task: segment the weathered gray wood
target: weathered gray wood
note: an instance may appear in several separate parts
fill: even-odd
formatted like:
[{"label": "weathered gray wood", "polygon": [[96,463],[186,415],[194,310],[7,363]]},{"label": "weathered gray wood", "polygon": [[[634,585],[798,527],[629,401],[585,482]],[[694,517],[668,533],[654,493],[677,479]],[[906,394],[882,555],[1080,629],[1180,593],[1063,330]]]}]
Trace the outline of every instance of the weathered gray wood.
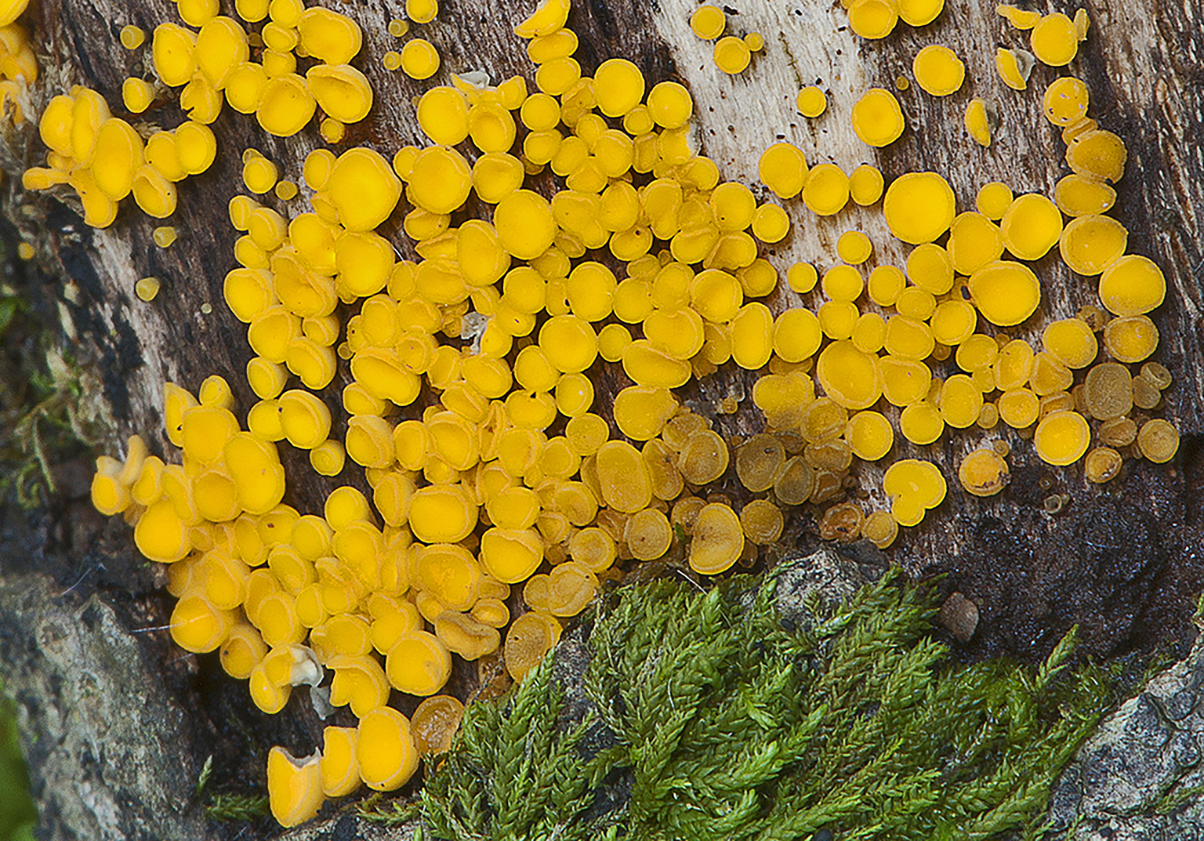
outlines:
[{"label": "weathered gray wood", "polygon": [[[1082,622],[1088,649],[1104,655],[1188,632],[1186,598],[1202,581],[1195,554],[1202,527],[1196,494],[1204,482],[1197,451],[1204,381],[1200,373],[1202,180],[1201,23],[1194,0],[1146,0],[1128,3],[1086,2],[1094,27],[1070,69],[1092,87],[1092,115],[1127,141],[1131,156],[1115,213],[1131,231],[1130,249],[1153,257],[1166,270],[1171,292],[1156,319],[1163,336],[1159,357],[1176,375],[1165,412],[1185,433],[1183,457],[1171,466],[1135,465],[1126,478],[1105,489],[1088,486],[1078,470],[1049,470],[1036,459],[1028,443],[1010,431],[956,433],[935,449],[898,444],[892,456],[934,458],[950,479],[950,499],[889,553],[914,573],[948,572],[949,583],[979,603],[983,620],[968,653],[1040,654],[1075,621]],[[952,0],[937,23],[916,31],[901,25],[888,40],[867,45],[848,32],[840,5],[822,0],[733,3],[728,25],[738,34],[760,30],[768,44],[746,73],[733,78],[719,72],[686,23],[695,3],[684,0],[579,2],[570,23],[582,38],[578,56],[588,71],[612,54],[634,59],[652,81],[677,77],[694,92],[696,146],[718,163],[724,178],[757,186],[756,161],[763,147],[780,138],[797,143],[812,161],[832,160],[847,169],[874,162],[889,178],[916,169],[941,171],[952,182],[961,208],[970,208],[979,185],[999,178],[1019,191],[1050,191],[1065,169],[1059,135],[1039,114],[1040,93],[1057,72],[1039,66],[1024,94],[1005,88],[992,69],[995,44],[1024,47],[1026,35],[1009,29],[986,0]],[[171,452],[161,434],[160,389],[167,379],[195,389],[210,372],[226,374],[245,408],[252,400],[240,373],[250,355],[241,326],[222,305],[221,279],[234,264],[226,202],[241,190],[239,152],[253,145],[281,165],[283,176],[299,182],[301,160],[319,142],[314,126],[289,141],[265,136],[248,117],[226,110],[216,124],[220,154],[212,170],[183,184],[176,219],[181,239],[167,251],[152,244],[153,221],[129,204],[107,231],[92,231],[57,198],[22,193],[17,175],[24,166],[41,162],[42,147],[31,127],[5,134],[0,156],[6,174],[4,212],[38,248],[38,263],[52,281],[30,292],[61,313],[65,335],[95,384],[86,405],[107,423],[109,452],[132,432],[151,437],[160,452]],[[362,23],[366,43],[357,64],[369,76],[378,97],[372,117],[348,130],[348,144],[369,143],[387,156],[405,143],[421,143],[411,102],[450,73],[484,69],[496,80],[533,70],[511,28],[534,4],[479,0],[446,0],[435,23],[418,29],[439,47],[445,68],[429,83],[383,70],[379,58],[399,43],[384,31],[400,2],[330,3]],[[149,30],[176,15],[168,0],[45,0],[28,14],[42,54],[42,79],[31,92],[33,110],[74,83],[97,88],[119,114],[121,80],[144,71],[150,51],[127,52],[116,41],[120,27],[130,22]],[[8,622],[119,601],[124,581],[138,581],[141,615],[119,610],[112,621],[141,629],[163,624],[169,604],[133,551],[103,544],[108,576],[59,597],[85,570],[86,534],[121,535],[121,524],[102,525],[77,505],[79,566],[63,563],[27,575],[0,594],[0,613]],[[878,152],[859,142],[850,129],[848,109],[867,86],[893,86],[922,45],[946,43],[968,63],[968,84],[955,96],[937,101],[915,87],[899,95],[910,127],[899,143]],[[195,772],[229,721],[186,726],[161,753],[177,755],[181,772],[149,786],[99,774],[96,789],[136,799],[121,806],[163,837],[201,837],[195,810],[166,829],[152,821],[165,794],[186,799]],[[789,202],[795,232],[768,255],[781,272],[796,259],[831,266],[838,233],[856,227],[872,235],[878,260],[901,261],[905,252],[889,238],[877,207],[818,220],[797,202]],[[1004,495],[985,501],[963,495],[952,478],[963,453],[999,436],[1011,441],[1014,484]],[[69,721],[86,700],[48,693],[38,678],[49,650],[7,680],[27,708],[60,710],[60,715],[27,718],[39,743],[86,733]],[[1013,334],[1036,341],[1042,324],[1095,300],[1094,283],[1072,277],[1052,256],[1038,264],[1045,301],[1030,326]],[[992,100],[1002,116],[996,144],[984,151],[966,138],[961,115],[971,95]],[[175,698],[146,697],[148,728],[196,713],[203,690],[175,676]],[[283,447],[294,505],[313,511],[334,483],[313,476],[303,458]],[[710,409],[731,390],[750,394],[753,373],[726,371],[685,391],[693,406]],[[150,680],[171,647],[162,631],[138,635],[129,666]],[[44,837],[116,837],[93,817],[63,807]],[[797,115],[792,100],[802,84],[818,84],[830,93],[829,111],[814,122]],[[48,798],[53,781],[67,776],[72,756],[38,752],[34,772]],[[729,436],[759,430],[760,418],[747,397],[740,414],[717,418]],[[182,119],[172,95],[135,122],[172,127]],[[134,281],[151,273],[163,279],[164,289],[152,305],[134,297]],[[599,406],[626,382],[620,373],[598,370]],[[881,504],[879,466],[857,470],[871,502]],[[794,515],[789,533],[814,544],[813,511]],[[782,290],[770,300],[775,309],[820,300]],[[292,733],[298,748],[316,733],[317,720],[307,715]],[[1053,492],[1070,495],[1066,511],[1051,517],[1041,506]],[[287,214],[308,209],[305,191],[292,202],[266,201]],[[386,227],[403,256],[414,256],[394,220]],[[17,568],[20,549],[0,559],[6,582]],[[254,774],[249,760],[235,776]]]}]

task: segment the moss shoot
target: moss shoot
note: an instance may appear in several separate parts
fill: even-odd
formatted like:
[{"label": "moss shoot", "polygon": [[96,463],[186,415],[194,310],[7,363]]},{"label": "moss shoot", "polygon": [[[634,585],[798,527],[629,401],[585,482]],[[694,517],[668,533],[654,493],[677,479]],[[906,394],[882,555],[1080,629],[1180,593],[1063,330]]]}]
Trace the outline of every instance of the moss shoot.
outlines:
[{"label": "moss shoot", "polygon": [[1113,699],[1111,683],[1095,666],[1069,667],[1074,631],[1059,643],[1046,661],[1033,667],[999,659],[970,665],[951,663],[947,646],[933,638],[934,595],[930,590],[904,581],[896,569],[833,611],[811,599],[806,623],[785,622],[773,603],[777,577],[738,577],[704,594],[677,580],[623,588],[600,605],[585,636],[591,658],[582,699],[556,678],[562,646],[501,701],[470,706],[453,748],[427,780],[418,805],[376,798],[361,805],[362,817],[399,824],[419,813],[437,838],[476,839],[716,838],[986,839],[1017,831],[1030,838],[1038,832],[1052,782]]}]

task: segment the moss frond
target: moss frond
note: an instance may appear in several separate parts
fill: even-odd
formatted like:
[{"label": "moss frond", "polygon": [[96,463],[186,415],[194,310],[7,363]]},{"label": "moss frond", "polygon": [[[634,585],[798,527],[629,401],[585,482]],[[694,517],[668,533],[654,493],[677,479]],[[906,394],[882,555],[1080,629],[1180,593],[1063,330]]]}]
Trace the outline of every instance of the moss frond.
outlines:
[{"label": "moss frond", "polygon": [[269,806],[268,796],[238,794],[216,793],[211,796],[205,807],[206,811],[211,818],[218,821],[255,821],[267,815]]},{"label": "moss frond", "polygon": [[844,841],[999,837],[1005,833],[1035,833],[1055,777],[1113,700],[1110,677],[1091,666],[1070,669],[1074,630],[1035,668],[997,660],[968,666],[949,663],[946,646],[931,637],[935,595],[893,571],[833,610],[812,605],[817,621],[805,631],[785,631],[774,606],[776,577],[739,577],[701,594],[675,581],[632,586],[613,594],[596,611],[587,643],[592,656],[583,686],[592,705],[580,720],[565,720],[565,694],[548,659],[505,699],[470,707],[453,751],[429,777],[421,799],[423,816],[438,838],[490,840],[530,838],[594,841],[599,838],[806,839],[826,828]]}]

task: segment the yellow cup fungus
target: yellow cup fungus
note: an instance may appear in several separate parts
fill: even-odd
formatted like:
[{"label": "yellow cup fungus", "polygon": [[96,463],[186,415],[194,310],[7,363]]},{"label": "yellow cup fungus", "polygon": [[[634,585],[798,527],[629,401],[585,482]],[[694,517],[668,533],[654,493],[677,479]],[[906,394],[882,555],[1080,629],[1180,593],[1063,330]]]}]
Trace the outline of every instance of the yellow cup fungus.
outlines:
[{"label": "yellow cup fungus", "polygon": [[1083,393],[1087,410],[1093,418],[1105,421],[1125,417],[1133,408],[1133,377],[1124,365],[1114,362],[1106,362],[1092,367],[1085,378]]},{"label": "yellow cup fungus", "polygon": [[1077,217],[1070,222],[1062,232],[1059,245],[1063,261],[1076,273],[1088,276],[1099,275],[1124,255],[1128,241],[1128,231],[1118,222],[1110,217],[1091,214]]},{"label": "yellow cup fungus", "polygon": [[1069,64],[1077,54],[1080,40],[1078,30],[1070,17],[1058,12],[1041,16],[1032,29],[1030,35],[1032,51],[1038,60],[1049,66],[1059,67]]},{"label": "yellow cup fungus", "polygon": [[924,445],[934,443],[944,433],[945,423],[940,410],[928,400],[920,400],[906,405],[900,415],[900,430],[905,438],[912,443]]},{"label": "yellow cup fungus", "polygon": [[1151,259],[1138,255],[1127,255],[1115,260],[1102,272],[1099,283],[1099,296],[1104,306],[1109,312],[1122,317],[1143,315],[1152,311],[1162,304],[1166,293],[1166,282],[1161,270]]},{"label": "yellow cup fungus", "polygon": [[1014,200],[1013,190],[1005,183],[996,181],[987,183],[980,188],[976,196],[976,209],[990,221],[1000,221]]},{"label": "yellow cup fungus", "polygon": [[816,377],[829,397],[847,409],[864,409],[873,405],[882,394],[881,372],[876,357],[860,350],[850,341],[837,341],[831,343],[821,352],[816,365]]},{"label": "yellow cup fungus", "polygon": [[899,19],[898,5],[892,0],[855,0],[847,5],[849,25],[857,35],[867,39],[875,40],[884,38],[892,32]]},{"label": "yellow cup fungus", "polygon": [[861,528],[861,534],[881,549],[888,548],[896,539],[898,531],[898,524],[888,511],[874,511],[864,518]]},{"label": "yellow cup fungus", "polygon": [[939,406],[942,419],[946,425],[955,428],[967,428],[976,423],[983,406],[982,393],[969,376],[962,374],[956,374],[945,380],[939,396]]},{"label": "yellow cup fungus", "polygon": [[1156,325],[1144,314],[1113,319],[1104,327],[1104,346],[1117,362],[1128,363],[1141,362],[1148,358],[1158,346],[1159,334]]},{"label": "yellow cup fungus", "polygon": [[[417,630],[401,635],[389,651],[385,663],[385,669],[389,682],[394,688],[413,695],[426,696],[435,694],[446,683],[451,671],[450,652],[439,638],[425,631]],[[373,782],[365,777],[365,781],[371,786]]]},{"label": "yellow cup fungus", "polygon": [[811,119],[821,116],[827,109],[827,98],[824,92],[817,86],[807,86],[800,90],[796,98],[796,106],[799,112]]},{"label": "yellow cup fungus", "polygon": [[234,615],[231,609],[217,608],[201,594],[194,591],[185,593],[176,604],[171,614],[170,631],[173,641],[187,652],[206,653],[216,650],[226,640],[234,622]]},{"label": "yellow cup fungus", "polygon": [[1180,441],[1180,436],[1174,426],[1165,420],[1156,418],[1146,421],[1141,427],[1137,435],[1137,445],[1142,455],[1151,462],[1158,463],[1164,463],[1170,461],[1177,452]]},{"label": "yellow cup fungus", "polygon": [[848,176],[837,165],[830,163],[821,163],[808,172],[802,192],[802,200],[812,212],[822,216],[832,216],[840,212],[848,202],[850,191]]},{"label": "yellow cup fungus", "polygon": [[329,116],[343,123],[355,123],[366,117],[373,103],[373,94],[367,79],[360,71],[348,64],[338,65],[314,65],[306,72],[306,79],[309,89],[320,108]]},{"label": "yellow cup fungus", "polygon": [[1041,18],[1041,12],[1028,10],[1005,4],[999,4],[995,8],[997,14],[1002,17],[1014,28],[1020,30],[1031,30]]},{"label": "yellow cup fungus", "polygon": [[931,372],[925,363],[912,359],[889,354],[880,358],[879,367],[882,373],[883,394],[887,401],[895,406],[906,407],[922,401],[927,396],[931,382]]},{"label": "yellow cup fungus", "polygon": [[712,503],[701,508],[694,522],[692,537],[688,554],[688,560],[692,569],[702,574],[717,574],[731,568],[744,550],[744,533],[738,516],[730,507],[717,503]]},{"label": "yellow cup fungus", "polygon": [[933,44],[925,47],[918,52],[913,62],[913,72],[917,84],[926,92],[934,96],[947,96],[956,92],[961,88],[965,77],[965,65],[952,50],[945,46]]},{"label": "yellow cup fungus", "polygon": [[[933,243],[924,243],[911,250],[906,262],[906,274],[917,290],[926,293],[930,296],[943,295],[949,292],[953,284],[953,268],[950,256],[945,249]],[[931,301],[921,313],[909,313],[899,306],[898,300],[896,306],[900,313],[926,320],[931,314],[935,301]],[[900,299],[904,298],[901,292]]]},{"label": "yellow cup fungus", "polygon": [[837,243],[837,252],[840,258],[851,265],[859,265],[867,261],[872,253],[872,244],[868,237],[862,231],[846,231],[839,236]]},{"label": "yellow cup fungus", "polygon": [[719,38],[724,32],[726,25],[726,17],[724,11],[715,5],[702,5],[691,15],[689,23],[692,31],[699,38],[705,40],[713,40]]},{"label": "yellow cup fungus", "polygon": [[[362,32],[356,22],[345,16],[321,7],[309,7],[299,14],[295,21],[300,47],[309,55],[331,65],[345,64],[358,54],[362,45]],[[273,21],[282,26],[292,26],[293,22],[278,19],[273,15]]]},{"label": "yellow cup fungus", "polygon": [[1127,150],[1120,138],[1110,131],[1095,129],[1086,131],[1073,137],[1068,144],[1065,158],[1067,163],[1075,174],[1091,179],[1115,183],[1122,179],[1127,158]]},{"label": "yellow cup fungus", "polygon": [[464,705],[457,699],[448,695],[436,695],[424,699],[415,710],[411,720],[411,730],[415,745],[420,755],[426,757],[447,752],[451,746],[453,737],[464,714]]},{"label": "yellow cup fungus", "polygon": [[1106,213],[1114,206],[1116,199],[1116,191],[1106,183],[1074,174],[1070,174],[1060,179],[1055,187],[1053,198],[1061,211],[1067,216],[1076,217]]},{"label": "yellow cup fungus", "polygon": [[154,300],[161,288],[161,283],[158,278],[151,276],[139,280],[135,285],[135,294],[142,300],[148,302]]},{"label": "yellow cup fungus", "polygon": [[889,422],[882,414],[872,411],[861,411],[850,418],[844,434],[854,455],[865,461],[876,461],[884,457],[893,446],[894,434]]},{"label": "yellow cup fungus", "polygon": [[379,791],[391,791],[401,787],[413,776],[418,766],[419,756],[412,734],[409,720],[403,715],[390,707],[381,706],[360,719],[356,744],[356,756],[361,778],[369,787]]},{"label": "yellow cup fungus", "polygon": [[299,759],[294,757],[281,747],[273,747],[269,752],[267,767],[267,781],[270,807],[273,817],[284,827],[295,826],[315,816],[325,801],[320,768],[321,753]]},{"label": "yellow cup fungus", "polygon": [[269,79],[263,89],[261,98],[255,113],[260,126],[270,134],[283,137],[293,136],[308,124],[316,109],[316,101],[304,78],[294,73],[285,73]]},{"label": "yellow cup fungus", "polygon": [[594,75],[598,109],[607,117],[623,117],[639,105],[643,98],[645,90],[645,79],[635,64],[625,59],[611,58],[599,65]]},{"label": "yellow cup fungus", "polygon": [[173,23],[163,23],[155,28],[152,38],[152,57],[156,73],[163,83],[172,87],[184,85],[189,81],[196,70],[196,34]]},{"label": "yellow cup fungus", "polygon": [[1106,483],[1119,475],[1123,465],[1123,458],[1117,450],[1106,447],[1095,447],[1088,452],[1084,460],[1084,472],[1086,477],[1090,482],[1098,484]]},{"label": "yellow cup fungus", "polygon": [[146,35],[145,31],[138,27],[133,25],[127,25],[122,27],[119,33],[119,40],[124,48],[130,50],[134,50],[141,46],[145,43]]},{"label": "yellow cup fungus", "polygon": [[945,0],[899,0],[899,18],[912,27],[922,27],[934,21],[944,9]]},{"label": "yellow cup fungus", "polygon": [[1042,343],[1045,350],[1052,354],[1068,368],[1077,369],[1085,367],[1095,360],[1098,350],[1098,344],[1095,336],[1090,327],[1079,318],[1070,318],[1049,323],[1045,328],[1042,337]]},{"label": "yellow cup fungus", "polygon": [[761,181],[780,198],[787,199],[797,196],[803,189],[807,181],[808,166],[802,151],[789,143],[776,143],[765,150],[760,157],[759,166],[759,173]]},{"label": "yellow cup fungus", "polygon": [[891,92],[882,88],[870,88],[854,105],[852,111],[852,123],[854,131],[861,140],[871,146],[878,147],[888,146],[901,136],[906,124],[899,102]]},{"label": "yellow cup fungus", "polygon": [[243,166],[243,182],[252,193],[260,194],[267,193],[275,185],[278,178],[278,168],[275,163],[256,153],[248,157]]},{"label": "yellow cup fungus", "polygon": [[322,791],[328,797],[340,797],[351,793],[361,786],[358,753],[358,728],[327,726],[323,731],[323,749],[318,764]]},{"label": "yellow cup fungus", "polygon": [[152,104],[155,94],[153,86],[145,80],[131,77],[126,79],[122,85],[122,98],[126,109],[133,113],[142,113]]},{"label": "yellow cup fungus", "polygon": [[995,61],[997,72],[1004,83],[1009,87],[1018,91],[1026,90],[1035,60],[1032,54],[1024,50],[1015,50],[999,47],[996,52]]},{"label": "yellow cup fungus", "polygon": [[1054,126],[1064,128],[1075,125],[1085,118],[1089,104],[1089,92],[1085,83],[1075,77],[1065,76],[1054,80],[1046,89],[1043,95],[1043,113]]},{"label": "yellow cup fungus", "polygon": [[1039,194],[1034,193],[1018,197],[1009,205],[1000,224],[1000,231],[1007,250],[1014,256],[1022,260],[1033,261],[1042,258],[1058,240],[1062,233],[1062,216],[1056,205],[1049,199]]},{"label": "yellow cup fungus", "polygon": [[1020,324],[1035,312],[1041,300],[1040,284],[1035,274],[1026,266],[1020,263],[1000,260],[989,264],[976,272],[969,278],[969,289],[974,304],[984,318],[993,324],[1004,327]]},{"label": "yellow cup fungus", "polygon": [[246,33],[235,20],[223,16],[214,16],[203,23],[197,36],[195,53],[198,69],[216,92],[224,89],[230,73],[249,58],[249,48]]},{"label": "yellow cup fungus", "polygon": [[968,276],[1001,257],[1004,249],[1003,237],[998,227],[982,213],[967,212],[957,215],[952,224],[947,245],[948,256],[952,267],[957,273]]},{"label": "yellow cup fungus", "polygon": [[731,36],[726,36],[719,39],[714,46],[713,59],[718,68],[729,75],[735,75],[747,68],[751,60],[751,51],[743,39]]},{"label": "yellow cup fungus", "polygon": [[1073,372],[1049,351],[1043,351],[1035,355],[1031,374],[1028,383],[1031,388],[1039,397],[1043,397],[1068,390],[1073,382]]},{"label": "yellow cup fungus", "polygon": [[884,201],[883,210],[888,225],[893,235],[906,243],[917,245],[934,241],[948,230],[956,215],[956,207],[952,189],[943,177],[935,173],[909,173],[893,181],[887,189]]},{"label": "yellow cup fungus", "polygon": [[975,142],[984,147],[990,147],[992,140],[992,123],[995,121],[990,107],[986,101],[980,98],[973,98],[967,105],[964,115],[963,122],[968,134]]},{"label": "yellow cup fungus", "polygon": [[672,130],[684,126],[693,114],[693,100],[685,87],[675,82],[659,82],[649,92],[646,102],[651,117],[655,124],[663,128]]},{"label": "yellow cup fungus", "polygon": [[983,448],[973,451],[965,456],[959,465],[958,474],[959,482],[966,491],[975,496],[984,497],[996,495],[1006,487],[1009,479],[1009,468],[1003,457],[993,449]]},{"label": "yellow cup fungus", "polygon": [[914,459],[905,459],[894,463],[886,471],[883,477],[883,490],[892,499],[891,512],[898,524],[904,526],[913,526],[922,521],[925,511],[934,508],[944,500],[947,490],[946,483],[938,468],[930,462]]},{"label": "yellow cup fungus", "polygon": [[507,632],[504,647],[506,667],[511,676],[516,680],[521,681],[531,669],[539,663],[559,638],[561,628],[556,619],[550,615],[532,612],[524,614],[513,621]]},{"label": "yellow cup fungus", "polygon": [[405,8],[407,18],[411,21],[418,24],[424,24],[429,23],[434,20],[438,13],[438,4],[437,0],[406,0]]},{"label": "yellow cup fungus", "polygon": [[1038,425],[1034,434],[1034,446],[1039,456],[1049,464],[1061,466],[1072,464],[1085,454],[1090,444],[1091,437],[1088,422],[1076,411],[1062,411],[1047,415]]},{"label": "yellow cup fungus", "polygon": [[367,231],[376,227],[391,214],[401,196],[401,184],[384,158],[372,150],[358,148],[347,151],[337,158],[323,188],[338,213],[340,223],[350,231]]}]

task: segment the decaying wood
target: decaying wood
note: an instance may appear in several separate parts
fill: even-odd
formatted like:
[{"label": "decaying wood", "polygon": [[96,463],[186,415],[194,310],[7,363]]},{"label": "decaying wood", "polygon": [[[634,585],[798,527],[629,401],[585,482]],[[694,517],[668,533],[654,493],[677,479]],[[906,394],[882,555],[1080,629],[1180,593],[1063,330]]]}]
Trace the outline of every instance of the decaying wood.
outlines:
[{"label": "decaying wood", "polygon": [[[1087,485],[1079,470],[1048,470],[1016,433],[971,431],[947,436],[940,447],[915,448],[900,440],[891,457],[933,458],[951,480],[950,498],[919,529],[902,537],[890,556],[916,574],[948,572],[948,585],[977,603],[982,619],[966,653],[1040,654],[1074,622],[1083,622],[1087,649],[1105,655],[1188,632],[1186,594],[1198,590],[1202,577],[1194,559],[1202,527],[1196,495],[1204,482],[1198,451],[1204,379],[1200,372],[1203,250],[1198,239],[1204,212],[1200,12],[1194,0],[1081,3],[1092,16],[1091,34],[1069,70],[1088,81],[1092,115],[1129,144],[1129,162],[1115,214],[1130,230],[1130,250],[1153,257],[1166,271],[1170,294],[1156,318],[1163,340],[1158,356],[1176,376],[1164,413],[1185,433],[1182,457],[1171,466],[1134,465],[1125,478],[1103,489]],[[695,94],[695,146],[718,163],[724,178],[748,184],[764,198],[755,169],[760,151],[777,139],[797,143],[812,161],[831,160],[847,170],[868,161],[892,177],[911,170],[934,170],[951,180],[961,208],[970,208],[981,184],[1003,179],[1018,192],[1049,192],[1066,170],[1060,137],[1039,113],[1040,94],[1057,72],[1038,66],[1026,93],[1006,89],[993,69],[995,45],[1025,46],[1025,34],[1010,30],[987,0],[952,0],[937,23],[914,31],[902,25],[884,42],[865,43],[848,31],[840,4],[826,0],[734,3],[725,7],[734,33],[762,32],[768,45],[745,73],[731,78],[715,69],[708,45],[689,32],[690,0],[594,0],[578,3],[570,23],[582,38],[578,57],[588,72],[607,56],[628,56],[653,80],[680,79]],[[320,143],[314,126],[290,140],[266,137],[252,119],[227,108],[214,126],[221,151],[211,171],[183,183],[175,224],[181,237],[169,250],[155,247],[150,234],[158,224],[127,202],[111,229],[89,230],[64,199],[21,192],[17,172],[41,161],[43,149],[32,126],[8,132],[0,151],[6,177],[5,213],[38,248],[38,264],[53,281],[34,294],[58,307],[67,341],[96,386],[87,403],[107,423],[109,452],[131,433],[146,435],[161,454],[172,453],[161,432],[160,388],[167,379],[195,389],[208,373],[225,373],[244,408],[253,401],[241,374],[250,355],[244,330],[222,303],[222,278],[234,264],[226,203],[241,190],[239,153],[252,145],[280,164],[284,177],[299,181],[303,156]],[[24,645],[41,648],[43,639],[20,640],[23,612],[62,604],[79,611],[93,598],[117,606],[115,628],[162,626],[169,602],[155,591],[162,574],[138,562],[116,523],[102,527],[78,500],[69,510],[73,523],[36,532],[56,546],[103,559],[109,573],[64,596],[85,568],[68,562],[32,570],[20,544],[0,555],[0,570],[25,576],[16,592],[0,591],[0,611],[10,644],[0,662]],[[42,78],[30,93],[34,110],[75,83],[98,89],[120,115],[122,79],[148,73],[149,51],[126,52],[116,40],[121,26],[176,20],[174,4],[163,0],[45,0],[28,15],[42,54]],[[420,28],[444,57],[437,83],[451,72],[485,70],[494,81],[533,70],[511,30],[531,4],[493,0],[445,0],[436,23]],[[382,69],[380,57],[398,44],[384,29],[403,4],[371,0],[330,5],[360,21],[366,39],[358,62],[377,92],[372,117],[348,129],[347,144],[369,144],[386,155],[421,140],[412,101],[430,85]],[[872,150],[854,137],[848,117],[852,103],[869,86],[892,88],[921,46],[946,43],[967,62],[967,85],[955,96],[936,100],[914,87],[899,95],[910,128],[887,150]],[[207,707],[164,753],[177,756],[181,773],[153,783],[95,775],[96,790],[135,799],[120,805],[165,837],[201,837],[195,808],[169,831],[150,819],[164,793],[182,799],[215,738],[227,739],[239,689],[222,689],[220,707]],[[787,203],[795,232],[766,255],[781,272],[797,259],[832,266],[837,235],[855,227],[870,233],[878,261],[899,263],[906,254],[888,236],[878,208],[850,207],[833,219],[818,219],[796,201]],[[144,698],[166,721],[214,690],[192,658],[175,664],[163,631],[128,637],[142,649],[141,670],[165,669],[173,701]],[[1012,442],[1012,487],[989,501],[963,495],[952,479],[961,455],[999,436]],[[32,666],[8,682],[25,706],[31,739],[55,745],[86,698],[47,693]],[[1094,283],[1071,275],[1054,255],[1037,264],[1045,298],[1037,317],[1012,335],[1039,342],[1041,325],[1096,300]],[[761,428],[750,398],[755,373],[727,370],[684,391],[691,405],[710,414],[729,393],[745,397],[740,413],[716,419],[727,435],[746,435]],[[971,95],[991,100],[1001,116],[994,146],[981,150],[966,137],[961,115]],[[313,476],[303,455],[285,451],[293,504],[314,511],[334,483]],[[829,92],[829,112],[812,122],[796,114],[793,97],[807,83]],[[182,119],[172,91],[133,123],[171,128]],[[40,752],[33,771],[42,791],[76,757]],[[67,838],[98,826],[60,810],[44,837]],[[596,370],[600,412],[625,382],[620,372]],[[161,277],[164,289],[152,305],[135,298],[134,283],[147,274]],[[768,301],[773,309],[819,303],[818,292],[801,298],[784,287]],[[880,504],[880,467],[858,468],[870,504]],[[811,511],[792,518],[790,532],[803,543],[815,542]],[[399,228],[400,212],[384,227],[403,257],[415,257]],[[311,714],[290,733],[299,749],[320,724]],[[288,215],[308,209],[305,189],[294,202],[265,201]],[[1045,513],[1044,499],[1061,492],[1070,498],[1060,515]],[[29,606],[44,590],[47,605]],[[116,837],[105,827],[91,837]]]}]

